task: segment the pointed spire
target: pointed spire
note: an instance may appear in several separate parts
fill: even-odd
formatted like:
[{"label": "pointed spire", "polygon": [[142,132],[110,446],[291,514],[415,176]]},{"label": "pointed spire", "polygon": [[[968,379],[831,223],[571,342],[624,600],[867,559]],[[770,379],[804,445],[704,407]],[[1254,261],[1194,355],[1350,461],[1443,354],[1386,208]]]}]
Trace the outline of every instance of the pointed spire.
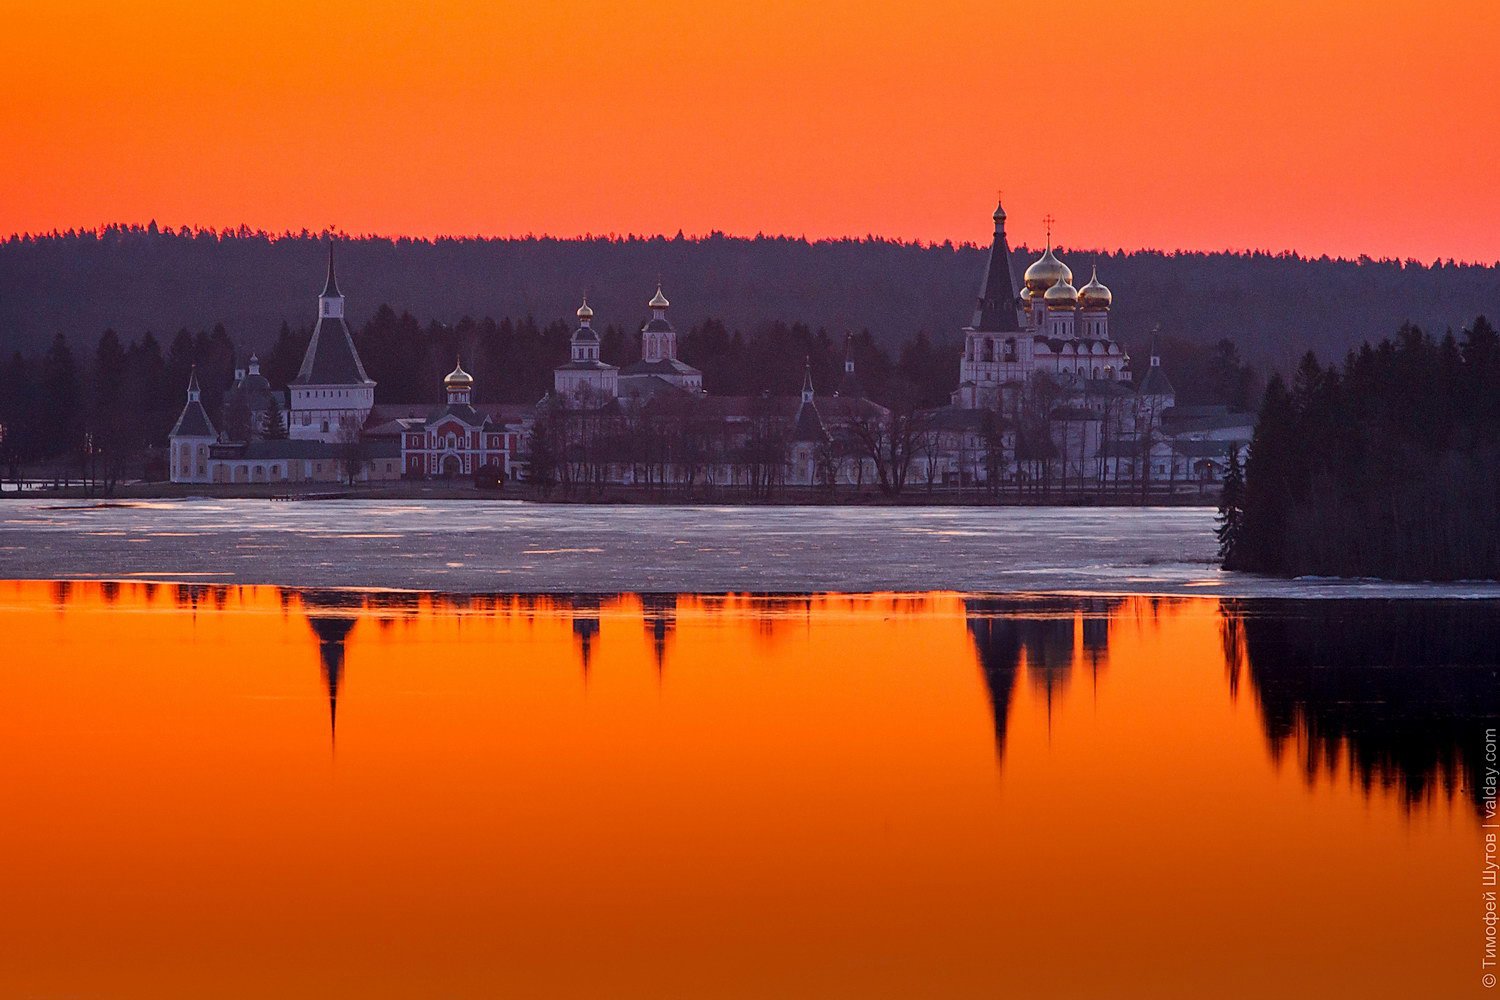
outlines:
[{"label": "pointed spire", "polygon": [[984,278],[971,324],[974,329],[998,332],[1014,332],[1020,329],[1017,307],[1016,283],[1011,270],[1010,251],[1004,227],[1006,216],[1002,206],[998,203],[993,217],[995,224],[994,235]]},{"label": "pointed spire", "polygon": [[328,263],[325,287],[320,295],[324,298],[332,298],[341,297],[336,281],[334,259],[334,243],[331,238],[328,245]]},{"label": "pointed spire", "polygon": [[190,371],[186,394],[187,398],[183,408],[169,435],[171,437],[215,438],[217,434],[201,402],[200,388],[196,373],[196,365]]},{"label": "pointed spire", "polygon": [[848,375],[853,375],[855,372],[855,361],[853,349],[853,336],[852,332],[847,332],[845,340],[844,372]]},{"label": "pointed spire", "polygon": [[804,370],[804,380],[799,405],[794,418],[792,440],[796,442],[816,442],[828,440],[827,432],[816,405],[809,357],[805,357]]}]

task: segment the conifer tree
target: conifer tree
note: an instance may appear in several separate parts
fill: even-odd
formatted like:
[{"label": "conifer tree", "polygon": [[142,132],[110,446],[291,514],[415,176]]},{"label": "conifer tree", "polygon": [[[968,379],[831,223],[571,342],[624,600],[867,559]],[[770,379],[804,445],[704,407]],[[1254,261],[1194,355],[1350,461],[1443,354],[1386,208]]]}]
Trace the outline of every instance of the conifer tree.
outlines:
[{"label": "conifer tree", "polygon": [[1239,445],[1233,442],[1230,447],[1227,466],[1215,532],[1218,543],[1218,552],[1221,563],[1228,569],[1236,568],[1236,548],[1239,541],[1243,520],[1244,485],[1242,469],[1239,458]]},{"label": "conifer tree", "polygon": [[273,392],[269,396],[267,408],[263,416],[261,435],[264,440],[285,440],[288,436],[287,429],[284,424],[277,393]]}]

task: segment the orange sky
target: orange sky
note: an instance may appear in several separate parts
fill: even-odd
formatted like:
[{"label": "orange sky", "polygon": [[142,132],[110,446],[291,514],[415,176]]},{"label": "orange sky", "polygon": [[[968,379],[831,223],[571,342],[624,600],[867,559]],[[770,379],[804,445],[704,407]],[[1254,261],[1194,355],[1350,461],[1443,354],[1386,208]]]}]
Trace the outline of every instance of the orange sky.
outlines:
[{"label": "orange sky", "polygon": [[1056,215],[1058,239],[1073,246],[1295,249],[1315,253],[1500,259],[1500,105],[1491,94],[1500,5],[1488,0],[1432,5],[1378,0],[1187,3],[1151,0],[1034,4],[931,0],[925,3],[486,3],[441,5],[277,3],[39,4],[1,0],[6,29],[0,36],[0,232],[40,231],[121,221],[426,235],[712,231],[983,240],[996,187],[1004,188],[1015,241],[1038,242],[1044,213]]}]

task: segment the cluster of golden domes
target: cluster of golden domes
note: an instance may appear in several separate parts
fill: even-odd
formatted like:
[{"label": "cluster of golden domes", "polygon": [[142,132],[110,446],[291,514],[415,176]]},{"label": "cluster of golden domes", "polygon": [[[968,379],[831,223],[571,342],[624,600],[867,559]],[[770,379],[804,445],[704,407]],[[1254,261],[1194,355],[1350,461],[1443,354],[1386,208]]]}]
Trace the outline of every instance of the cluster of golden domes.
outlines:
[{"label": "cluster of golden domes", "polygon": [[1108,309],[1112,302],[1112,292],[1098,279],[1096,266],[1089,282],[1081,288],[1075,288],[1072,283],[1073,274],[1068,266],[1054,255],[1049,243],[1044,254],[1024,271],[1021,300],[1029,306],[1039,295],[1048,309]]}]

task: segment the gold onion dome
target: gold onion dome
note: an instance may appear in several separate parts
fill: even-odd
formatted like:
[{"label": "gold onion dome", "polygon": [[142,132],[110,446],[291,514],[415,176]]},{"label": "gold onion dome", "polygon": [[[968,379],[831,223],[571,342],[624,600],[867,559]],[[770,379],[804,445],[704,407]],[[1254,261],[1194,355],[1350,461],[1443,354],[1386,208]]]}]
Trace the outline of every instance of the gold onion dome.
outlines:
[{"label": "gold onion dome", "polygon": [[1071,282],[1072,271],[1054,255],[1049,243],[1044,255],[1029,266],[1024,273],[1023,279],[1025,284],[1035,295],[1045,292],[1060,281]]},{"label": "gold onion dome", "polygon": [[457,360],[455,369],[446,376],[444,380],[445,386],[450,388],[471,386],[475,379],[461,367],[461,360]]},{"label": "gold onion dome", "polygon": [[1022,303],[1028,306],[1032,303],[1034,297],[1030,288],[1023,285],[1019,297]]},{"label": "gold onion dome", "polygon": [[1047,308],[1052,309],[1075,308],[1078,302],[1078,292],[1071,283],[1070,276],[1066,276],[1046,290],[1043,296]]},{"label": "gold onion dome", "polygon": [[1112,294],[1108,287],[1099,281],[1097,275],[1097,267],[1095,265],[1090,281],[1078,290],[1079,301],[1084,309],[1108,309],[1112,303]]},{"label": "gold onion dome", "polygon": [[671,305],[662,292],[660,284],[659,283],[656,292],[652,298],[648,303],[648,307],[656,309],[664,309]]},{"label": "gold onion dome", "polygon": [[594,314],[594,312],[587,302],[585,297],[580,307],[576,310],[576,314],[579,320],[591,320]]}]

